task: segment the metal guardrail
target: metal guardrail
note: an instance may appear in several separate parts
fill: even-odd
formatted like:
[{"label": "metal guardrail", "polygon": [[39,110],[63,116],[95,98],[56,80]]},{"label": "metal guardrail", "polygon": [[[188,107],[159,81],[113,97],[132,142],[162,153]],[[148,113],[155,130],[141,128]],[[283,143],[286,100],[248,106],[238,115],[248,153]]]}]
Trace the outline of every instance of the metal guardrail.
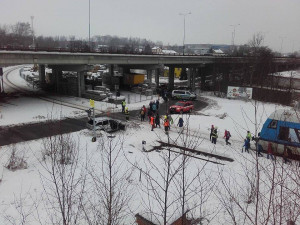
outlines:
[{"label": "metal guardrail", "polygon": [[[202,55],[198,54],[190,54],[184,53],[186,54],[178,53],[161,54],[157,53],[151,53],[143,51],[142,52],[136,51],[127,50],[120,48],[113,48],[106,50],[98,51],[100,50],[83,49],[61,48],[38,47],[32,48],[34,47],[25,47],[5,46],[0,46],[0,50],[5,51],[21,51],[42,52],[55,52],[76,53],[83,53],[104,54],[118,54],[139,55],[156,55],[160,56],[164,55],[169,56],[198,56],[224,58],[255,58],[251,56],[232,56],[228,55],[206,54]],[[274,59],[284,59],[282,60],[289,59],[300,59],[299,57],[274,57]]]}]

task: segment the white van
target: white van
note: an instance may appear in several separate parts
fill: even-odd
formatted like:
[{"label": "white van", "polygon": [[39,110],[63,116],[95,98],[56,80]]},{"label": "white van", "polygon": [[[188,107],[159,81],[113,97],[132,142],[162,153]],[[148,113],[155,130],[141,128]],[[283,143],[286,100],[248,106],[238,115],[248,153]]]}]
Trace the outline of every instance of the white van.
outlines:
[{"label": "white van", "polygon": [[191,100],[195,100],[197,97],[197,95],[189,91],[185,90],[173,90],[172,93],[172,98],[175,99]]}]

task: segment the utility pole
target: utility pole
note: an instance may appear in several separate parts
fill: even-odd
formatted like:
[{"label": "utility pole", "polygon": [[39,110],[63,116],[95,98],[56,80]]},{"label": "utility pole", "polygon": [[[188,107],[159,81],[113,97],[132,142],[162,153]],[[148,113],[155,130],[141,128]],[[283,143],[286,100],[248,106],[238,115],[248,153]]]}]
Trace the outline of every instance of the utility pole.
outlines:
[{"label": "utility pole", "polygon": [[190,12],[188,13],[179,13],[179,15],[183,16],[184,20],[184,26],[183,41],[183,54],[184,56],[185,42],[185,17],[190,14],[192,13]]},{"label": "utility pole", "polygon": [[91,49],[90,40],[90,0],[89,1],[89,51]]},{"label": "utility pole", "polygon": [[4,93],[4,89],[3,76],[3,69],[4,68],[0,67],[0,83],[1,81],[0,86],[1,87],[0,90],[1,88],[0,93]]},{"label": "utility pole", "polygon": [[31,26],[32,36],[33,42],[32,45],[34,49],[35,47],[35,42],[34,33],[33,22],[34,16],[31,16]]},{"label": "utility pole", "polygon": [[281,39],[281,43],[280,52],[282,56],[282,52],[283,40],[287,37],[284,37],[280,36],[279,38]]},{"label": "utility pole", "polygon": [[236,27],[240,25],[241,24],[236,24],[232,25],[229,25],[233,27],[232,38],[231,45],[232,43],[232,48],[234,48],[235,42],[235,31]]}]

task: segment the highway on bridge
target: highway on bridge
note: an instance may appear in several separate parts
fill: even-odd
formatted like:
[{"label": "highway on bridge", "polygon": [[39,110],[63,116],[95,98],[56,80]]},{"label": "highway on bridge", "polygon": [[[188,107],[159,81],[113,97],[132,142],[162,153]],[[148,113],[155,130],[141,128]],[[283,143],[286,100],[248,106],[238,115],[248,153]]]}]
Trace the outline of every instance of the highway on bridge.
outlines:
[{"label": "highway on bridge", "polygon": [[[79,65],[104,64],[131,65],[187,65],[201,65],[217,63],[229,64],[242,63],[247,63],[253,59],[250,57],[240,57],[218,56],[183,55],[150,55],[128,54],[118,54],[96,53],[81,53],[59,52],[46,52],[24,51],[2,51],[0,53],[0,65],[8,65],[31,64],[65,65]],[[274,62],[279,63],[283,63],[300,64],[300,58],[274,58]]]}]

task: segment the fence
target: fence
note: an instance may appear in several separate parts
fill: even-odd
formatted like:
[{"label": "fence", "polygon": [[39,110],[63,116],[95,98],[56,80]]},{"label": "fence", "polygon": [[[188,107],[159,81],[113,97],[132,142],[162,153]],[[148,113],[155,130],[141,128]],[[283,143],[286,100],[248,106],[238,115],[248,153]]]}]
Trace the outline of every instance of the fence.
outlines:
[{"label": "fence", "polygon": [[149,101],[154,99],[154,96],[153,95],[149,96],[144,95],[140,94],[128,94],[126,95],[127,99],[126,97],[126,101],[128,104],[135,103],[136,103],[149,100]]}]

